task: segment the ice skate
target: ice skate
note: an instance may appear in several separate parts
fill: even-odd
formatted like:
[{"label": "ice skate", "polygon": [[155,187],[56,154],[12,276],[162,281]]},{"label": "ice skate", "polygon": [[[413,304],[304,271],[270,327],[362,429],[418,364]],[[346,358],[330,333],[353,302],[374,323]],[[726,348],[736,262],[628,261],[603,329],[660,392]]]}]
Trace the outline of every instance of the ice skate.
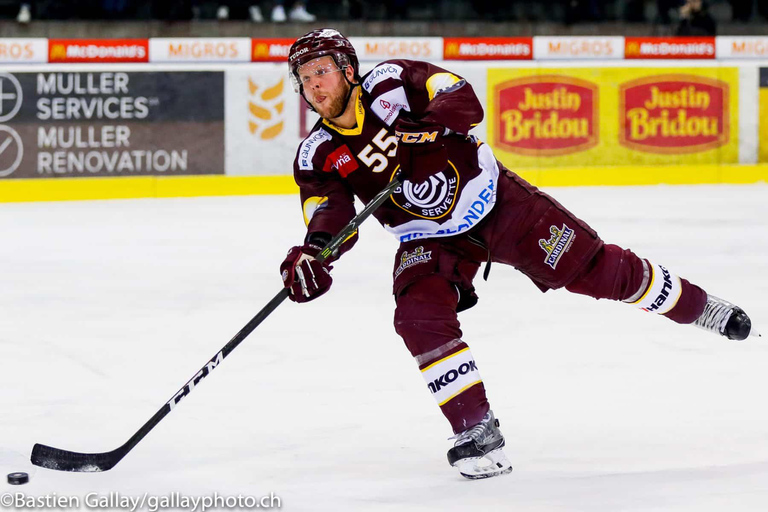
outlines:
[{"label": "ice skate", "polygon": [[489,411],[480,423],[455,436],[455,445],[447,453],[448,460],[452,467],[457,467],[461,475],[469,479],[477,479],[493,477],[511,472],[513,468],[503,452],[505,441],[503,436],[499,429],[499,421],[494,417],[493,412]]},{"label": "ice skate", "polygon": [[752,327],[751,321],[747,314],[739,307],[729,302],[714,296],[708,295],[704,313],[693,323],[698,327],[721,335],[733,340],[741,341],[750,336],[761,336]]}]

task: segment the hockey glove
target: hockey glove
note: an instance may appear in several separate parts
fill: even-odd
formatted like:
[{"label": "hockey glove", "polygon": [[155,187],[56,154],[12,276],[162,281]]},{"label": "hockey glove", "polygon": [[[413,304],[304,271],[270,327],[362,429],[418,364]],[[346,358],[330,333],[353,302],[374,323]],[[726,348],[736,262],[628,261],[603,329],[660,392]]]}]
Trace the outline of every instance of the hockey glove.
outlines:
[{"label": "hockey glove", "polygon": [[442,136],[445,129],[440,125],[421,123],[405,119],[399,119],[395,125],[396,136],[398,140],[397,156],[402,172],[402,177],[416,183],[425,181],[430,176],[442,171],[448,166],[447,151],[442,141]]},{"label": "hockey glove", "polygon": [[292,301],[301,303],[310,301],[326,293],[333,282],[330,274],[331,266],[325,262],[321,263],[315,259],[323,247],[310,243],[306,243],[302,246],[295,246],[290,249],[286,258],[280,267],[281,274],[285,288],[289,289],[289,297]]}]

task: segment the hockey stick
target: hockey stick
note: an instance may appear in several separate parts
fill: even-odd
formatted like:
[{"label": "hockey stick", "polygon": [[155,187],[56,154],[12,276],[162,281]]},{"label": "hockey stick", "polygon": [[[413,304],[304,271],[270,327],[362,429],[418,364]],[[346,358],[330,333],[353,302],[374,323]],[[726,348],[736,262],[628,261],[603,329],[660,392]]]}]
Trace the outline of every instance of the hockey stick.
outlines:
[{"label": "hockey stick", "polygon": [[[74,472],[100,472],[109,470],[119,462],[185,397],[206,377],[265,319],[288,297],[288,290],[284,288],[260,311],[166,403],[124,444],[113,451],[100,453],[81,453],[64,450],[40,444],[34,444],[31,456],[32,464],[49,469]],[[316,259],[322,262],[330,256],[343,242],[357,231],[359,225],[393,194],[400,182],[396,175],[391,182],[380,192],[326,245]]]}]

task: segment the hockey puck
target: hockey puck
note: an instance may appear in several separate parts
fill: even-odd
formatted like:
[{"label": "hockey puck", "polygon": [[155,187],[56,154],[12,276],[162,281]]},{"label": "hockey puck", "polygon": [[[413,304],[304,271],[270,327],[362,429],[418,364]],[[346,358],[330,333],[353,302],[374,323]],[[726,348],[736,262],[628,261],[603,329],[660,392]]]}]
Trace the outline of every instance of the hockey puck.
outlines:
[{"label": "hockey puck", "polygon": [[29,477],[28,473],[22,472],[15,472],[7,475],[7,480],[9,484],[14,485],[20,485],[25,484],[29,482]]}]

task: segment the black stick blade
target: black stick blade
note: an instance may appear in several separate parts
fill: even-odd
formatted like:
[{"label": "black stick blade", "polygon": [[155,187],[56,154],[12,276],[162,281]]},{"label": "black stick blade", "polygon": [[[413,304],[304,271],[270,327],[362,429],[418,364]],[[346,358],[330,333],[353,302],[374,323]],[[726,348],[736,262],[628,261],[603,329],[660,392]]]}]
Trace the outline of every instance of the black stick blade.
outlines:
[{"label": "black stick blade", "polygon": [[40,444],[35,444],[32,451],[31,458],[32,464],[44,468],[61,471],[76,472],[101,472],[109,470],[113,467],[122,459],[125,454],[121,448],[111,452],[90,454],[67,451]]}]

